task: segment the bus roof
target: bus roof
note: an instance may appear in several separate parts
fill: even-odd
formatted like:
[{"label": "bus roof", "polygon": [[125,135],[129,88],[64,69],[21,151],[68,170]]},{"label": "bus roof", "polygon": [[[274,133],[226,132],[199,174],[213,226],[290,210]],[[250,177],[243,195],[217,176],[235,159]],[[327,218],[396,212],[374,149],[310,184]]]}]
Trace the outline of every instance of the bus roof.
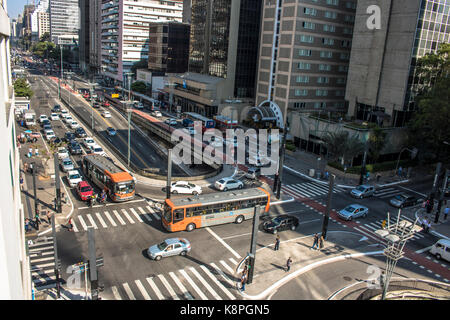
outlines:
[{"label": "bus roof", "polygon": [[210,121],[213,119],[210,119],[197,113],[191,112],[185,112],[184,114],[192,117],[193,118],[204,121]]},{"label": "bus roof", "polygon": [[120,167],[110,160],[100,155],[94,155],[86,155],[84,158],[86,159],[97,167],[106,172],[110,173],[112,178],[114,182],[127,181],[132,180],[132,177],[127,171]]},{"label": "bus roof", "polygon": [[269,194],[267,191],[261,188],[252,188],[248,189],[244,189],[216,193],[204,194],[197,196],[192,196],[187,198],[171,199],[170,200],[174,207],[181,207],[188,206],[190,207],[201,204],[202,205],[207,205],[223,203],[234,201],[240,201],[254,198],[259,197],[268,196]]}]

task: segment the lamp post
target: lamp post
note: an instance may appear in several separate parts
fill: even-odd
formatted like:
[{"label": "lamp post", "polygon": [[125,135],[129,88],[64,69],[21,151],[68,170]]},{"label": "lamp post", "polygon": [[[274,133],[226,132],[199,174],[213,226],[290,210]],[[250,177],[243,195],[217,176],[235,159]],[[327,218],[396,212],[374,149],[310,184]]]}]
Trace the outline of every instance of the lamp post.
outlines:
[{"label": "lamp post", "polygon": [[388,291],[389,283],[395,268],[398,261],[403,258],[404,254],[403,250],[407,241],[413,237],[416,232],[419,232],[423,229],[417,225],[418,219],[417,217],[414,224],[407,220],[401,220],[401,209],[399,209],[397,217],[396,223],[392,225],[390,223],[390,215],[388,211],[387,224],[387,228],[375,231],[376,234],[388,241],[388,245],[383,253],[386,258],[385,277],[382,282],[382,295],[381,300],[384,300]]},{"label": "lamp post", "polygon": [[399,167],[399,163],[401,156],[402,152],[406,150],[410,152],[411,152],[411,157],[413,160],[416,156],[418,151],[416,148],[412,149],[412,150],[407,148],[403,148],[400,153],[397,161],[395,172],[397,173],[398,167]]}]

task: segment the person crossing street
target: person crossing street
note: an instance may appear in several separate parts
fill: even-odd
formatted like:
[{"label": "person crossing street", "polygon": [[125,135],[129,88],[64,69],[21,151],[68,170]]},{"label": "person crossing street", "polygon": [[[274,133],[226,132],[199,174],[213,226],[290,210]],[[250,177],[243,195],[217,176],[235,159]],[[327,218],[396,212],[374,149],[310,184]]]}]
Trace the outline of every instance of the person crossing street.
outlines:
[{"label": "person crossing street", "polygon": [[314,240],[313,244],[310,249],[316,249],[316,248],[318,245],[319,238],[317,232],[314,236]]},{"label": "person crossing street", "polygon": [[275,241],[274,251],[278,251],[279,250],[280,242],[280,237],[281,236],[277,235],[276,242]]}]

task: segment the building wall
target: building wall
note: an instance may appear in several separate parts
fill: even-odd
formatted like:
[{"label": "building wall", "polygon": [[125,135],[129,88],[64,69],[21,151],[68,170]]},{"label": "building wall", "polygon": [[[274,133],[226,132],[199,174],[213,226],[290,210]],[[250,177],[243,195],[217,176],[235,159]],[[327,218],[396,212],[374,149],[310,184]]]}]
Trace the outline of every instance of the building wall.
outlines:
[{"label": "building wall", "polygon": [[2,191],[0,195],[0,236],[0,300],[10,300],[31,299],[31,279],[28,261],[25,250],[24,215],[19,184],[19,156],[15,141],[16,134],[14,128],[14,98],[12,86],[10,59],[10,30],[9,19],[6,9],[6,2],[0,8],[0,62],[0,109],[0,134],[3,138],[0,148],[0,178],[3,182]]},{"label": "building wall", "polygon": [[52,41],[56,42],[58,36],[70,35],[74,35],[78,36],[80,25],[80,15],[79,11],[78,0],[50,0],[49,6],[50,20],[50,32]]}]

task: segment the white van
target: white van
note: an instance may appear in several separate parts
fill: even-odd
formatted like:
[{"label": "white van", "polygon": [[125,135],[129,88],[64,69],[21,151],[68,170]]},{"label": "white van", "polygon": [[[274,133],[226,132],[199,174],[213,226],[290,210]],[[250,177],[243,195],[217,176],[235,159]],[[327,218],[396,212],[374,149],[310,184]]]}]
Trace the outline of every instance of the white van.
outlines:
[{"label": "white van", "polygon": [[443,259],[449,262],[450,262],[450,240],[444,239],[440,239],[442,240],[437,241],[431,248],[429,252],[434,255],[435,255],[438,260],[442,258]]}]

